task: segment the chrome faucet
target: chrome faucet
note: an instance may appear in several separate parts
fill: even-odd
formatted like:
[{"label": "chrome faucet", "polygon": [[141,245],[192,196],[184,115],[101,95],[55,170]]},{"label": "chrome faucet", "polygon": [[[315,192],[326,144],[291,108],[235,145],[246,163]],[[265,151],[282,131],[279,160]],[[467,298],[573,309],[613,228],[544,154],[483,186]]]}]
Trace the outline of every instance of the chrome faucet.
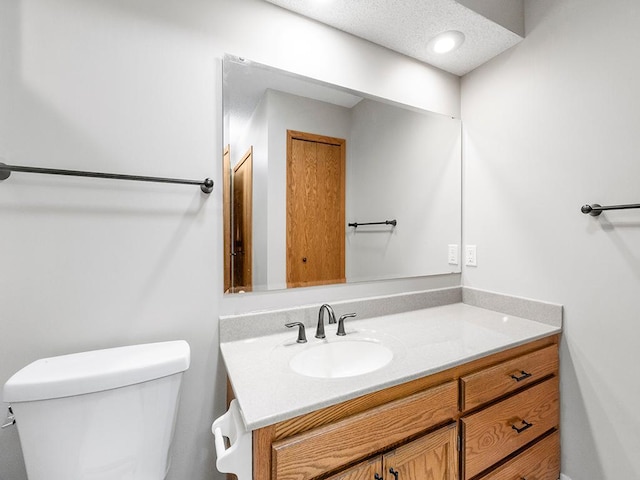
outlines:
[{"label": "chrome faucet", "polygon": [[324,311],[327,310],[329,317],[329,324],[336,324],[336,319],[335,314],[333,308],[327,304],[323,304],[320,308],[318,315],[318,321],[316,333],[315,337],[321,339],[325,339],[324,322]]}]

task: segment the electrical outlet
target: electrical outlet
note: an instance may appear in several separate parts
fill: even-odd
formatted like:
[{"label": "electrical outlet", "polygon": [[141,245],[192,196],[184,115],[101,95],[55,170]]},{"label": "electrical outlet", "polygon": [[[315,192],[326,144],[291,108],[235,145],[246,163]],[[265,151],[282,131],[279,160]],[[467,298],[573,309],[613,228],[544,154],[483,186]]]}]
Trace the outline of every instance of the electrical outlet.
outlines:
[{"label": "electrical outlet", "polygon": [[468,266],[473,266],[473,267],[477,266],[477,254],[476,245],[467,245],[465,248],[465,265]]},{"label": "electrical outlet", "polygon": [[458,265],[459,263],[459,258],[458,245],[456,244],[449,244],[448,247],[448,264],[453,265]]}]

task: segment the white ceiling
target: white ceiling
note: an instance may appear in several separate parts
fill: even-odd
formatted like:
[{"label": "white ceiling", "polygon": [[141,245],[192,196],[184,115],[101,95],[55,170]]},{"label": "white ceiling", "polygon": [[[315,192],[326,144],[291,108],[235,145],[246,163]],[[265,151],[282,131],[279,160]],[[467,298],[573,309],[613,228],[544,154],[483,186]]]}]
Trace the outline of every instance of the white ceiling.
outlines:
[{"label": "white ceiling", "polygon": [[[522,0],[286,0],[266,0],[272,3],[419,60],[460,76],[465,74],[521,41],[524,29],[523,20],[518,18],[523,13]],[[447,30],[457,30],[464,33],[466,40],[459,49],[448,54],[440,55],[428,51],[427,44],[436,35]]]},{"label": "white ceiling", "polygon": [[362,97],[332,86],[326,85],[320,82],[305,78],[276,69],[233,56],[227,54],[224,61],[224,109],[230,123],[228,127],[231,132],[241,132],[264,95],[265,91],[269,89],[275,90],[349,108],[361,101]]}]

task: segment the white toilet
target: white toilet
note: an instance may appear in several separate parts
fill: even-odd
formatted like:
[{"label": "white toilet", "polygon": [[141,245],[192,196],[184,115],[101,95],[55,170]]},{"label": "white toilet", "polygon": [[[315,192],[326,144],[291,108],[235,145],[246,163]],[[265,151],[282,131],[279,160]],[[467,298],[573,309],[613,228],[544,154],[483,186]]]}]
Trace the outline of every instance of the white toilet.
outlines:
[{"label": "white toilet", "polygon": [[15,417],[29,480],[164,480],[169,467],[170,451],[177,411],[182,374],[190,366],[190,346],[183,340],[100,350],[43,359],[33,362],[12,376],[4,386],[4,401],[10,403]]}]

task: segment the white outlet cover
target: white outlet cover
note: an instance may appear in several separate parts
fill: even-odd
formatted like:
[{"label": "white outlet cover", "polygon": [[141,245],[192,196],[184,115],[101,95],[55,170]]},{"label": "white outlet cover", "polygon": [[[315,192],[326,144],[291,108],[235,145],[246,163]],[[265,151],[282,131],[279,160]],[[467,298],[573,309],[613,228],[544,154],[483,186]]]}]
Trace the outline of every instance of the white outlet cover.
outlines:
[{"label": "white outlet cover", "polygon": [[477,250],[476,245],[467,245],[465,248],[465,265],[467,266],[471,266],[476,267],[477,265]]},{"label": "white outlet cover", "polygon": [[448,264],[453,265],[458,265],[459,263],[459,258],[458,245],[456,244],[449,244],[448,247]]}]

